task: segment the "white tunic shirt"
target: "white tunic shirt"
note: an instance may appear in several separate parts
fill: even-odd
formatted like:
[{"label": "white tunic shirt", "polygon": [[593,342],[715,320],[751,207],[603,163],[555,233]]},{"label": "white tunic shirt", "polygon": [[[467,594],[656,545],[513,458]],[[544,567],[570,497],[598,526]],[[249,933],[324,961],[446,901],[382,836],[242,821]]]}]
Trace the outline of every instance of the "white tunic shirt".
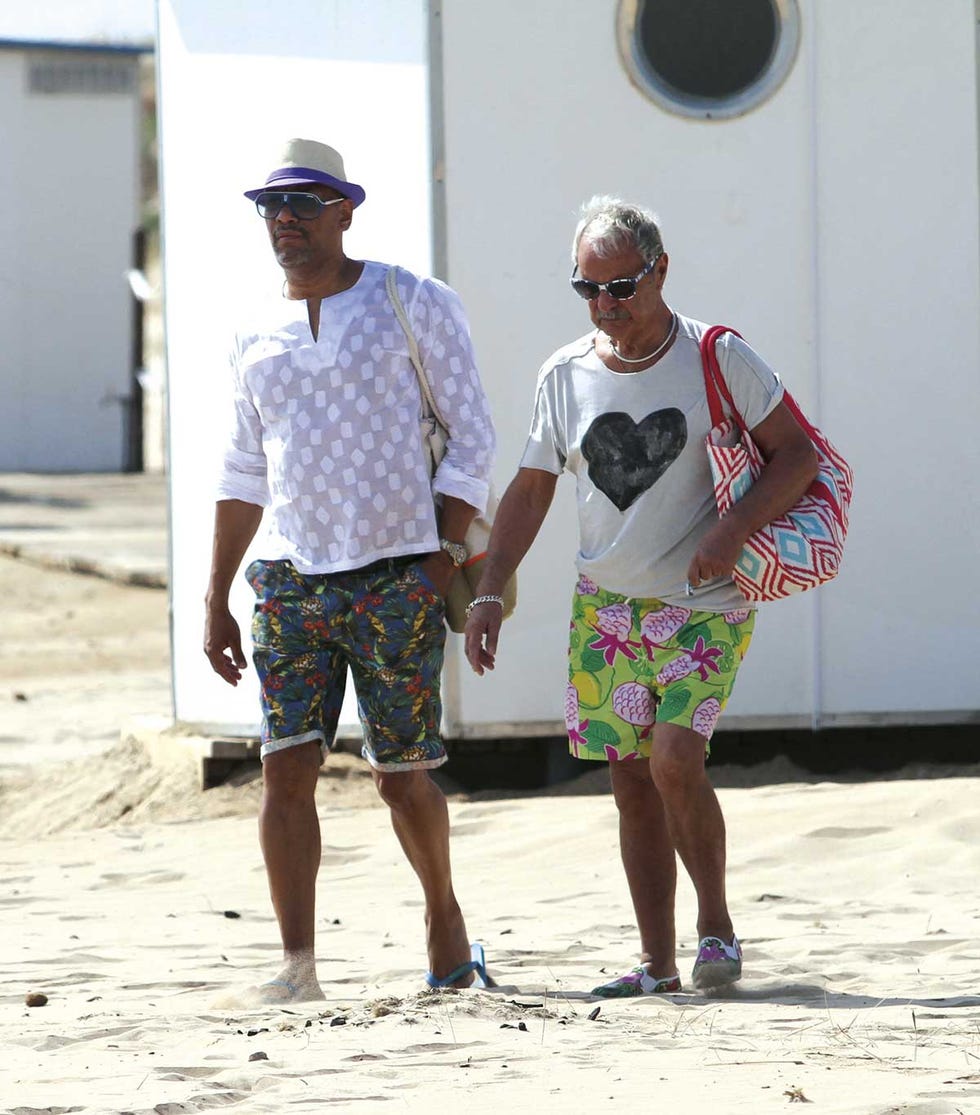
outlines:
[{"label": "white tunic shirt", "polygon": [[234,415],[216,498],[241,500],[269,508],[266,537],[259,546],[263,559],[289,559],[302,574],[338,572],[363,566],[381,558],[428,552],[439,548],[433,492],[458,498],[484,511],[496,444],[488,404],[479,379],[464,311],[456,294],[443,283],[398,270],[398,290],[414,332],[431,389],[450,434],[445,455],[431,483],[420,433],[421,394],[406,339],[385,292],[387,265],[368,261],[354,287],[321,301],[318,339],[312,337],[305,301],[278,297],[259,309],[247,331],[238,333],[232,354]]}]

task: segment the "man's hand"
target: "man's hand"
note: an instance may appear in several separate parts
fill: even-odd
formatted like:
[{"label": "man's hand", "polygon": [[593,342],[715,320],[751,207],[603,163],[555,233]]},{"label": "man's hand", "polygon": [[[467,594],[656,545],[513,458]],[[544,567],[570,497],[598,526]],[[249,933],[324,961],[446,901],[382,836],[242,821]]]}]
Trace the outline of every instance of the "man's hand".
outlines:
[{"label": "man's hand", "polygon": [[247,661],[242,650],[240,629],[238,624],[227,607],[217,608],[208,607],[206,617],[204,644],[204,651],[214,671],[230,685],[237,686],[243,670],[247,668]]},{"label": "man's hand", "polygon": [[430,554],[421,561],[420,566],[422,573],[442,599],[447,599],[453,578],[458,570],[446,553],[441,550]]},{"label": "man's hand", "polygon": [[481,677],[486,670],[493,671],[495,664],[495,658],[502,619],[502,609],[499,604],[489,602],[475,606],[471,611],[466,622],[464,632],[465,655],[474,672]]},{"label": "man's hand", "polygon": [[232,580],[261,521],[262,507],[236,499],[218,500],[216,505],[212,565],[205,601],[206,613],[204,639],[204,651],[212,667],[229,685],[236,686],[247,663],[242,650],[240,630],[228,607],[229,592]]},{"label": "man's hand", "polygon": [[687,576],[691,588],[697,588],[704,582],[731,574],[734,568],[745,542],[741,534],[734,530],[727,519],[722,519],[702,538],[689,565]]}]

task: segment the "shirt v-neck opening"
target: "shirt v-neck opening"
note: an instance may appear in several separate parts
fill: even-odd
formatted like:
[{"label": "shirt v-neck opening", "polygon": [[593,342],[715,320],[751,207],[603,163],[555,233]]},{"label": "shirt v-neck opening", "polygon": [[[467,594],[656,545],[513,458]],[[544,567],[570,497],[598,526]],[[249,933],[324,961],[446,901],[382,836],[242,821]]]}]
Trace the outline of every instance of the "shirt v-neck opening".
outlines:
[{"label": "shirt v-neck opening", "polygon": [[360,273],[354,283],[344,289],[320,298],[320,309],[317,332],[314,334],[310,318],[310,312],[309,299],[292,299],[288,301],[302,302],[306,311],[304,320],[314,345],[319,345],[322,333],[323,311],[324,302],[331,302],[345,295],[353,294],[364,280],[370,261],[363,260]]}]

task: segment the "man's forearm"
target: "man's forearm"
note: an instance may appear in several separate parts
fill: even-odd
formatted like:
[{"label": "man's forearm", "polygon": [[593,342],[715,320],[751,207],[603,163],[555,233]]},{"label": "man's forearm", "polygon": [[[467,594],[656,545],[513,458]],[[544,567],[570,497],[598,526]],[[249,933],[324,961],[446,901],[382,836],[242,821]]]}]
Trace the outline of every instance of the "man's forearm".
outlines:
[{"label": "man's forearm", "polygon": [[443,495],[438,514],[438,529],[440,537],[455,542],[461,542],[464,538],[471,522],[477,513],[476,508],[456,497]]},{"label": "man's forearm", "polygon": [[755,532],[791,508],[809,488],[817,473],[817,456],[811,444],[786,447],[767,462],[759,478],[742,498],[731,509],[726,516],[730,527],[739,534],[743,542]]},{"label": "man's forearm", "polygon": [[248,547],[255,535],[261,521],[263,510],[260,506],[238,500],[221,500],[216,503],[211,571],[206,599],[209,605],[226,606],[232,583]]},{"label": "man's forearm", "polygon": [[557,478],[552,474],[537,469],[521,469],[506,490],[496,514],[486,559],[477,591],[479,595],[498,595],[520,564],[537,535],[551,505]]}]

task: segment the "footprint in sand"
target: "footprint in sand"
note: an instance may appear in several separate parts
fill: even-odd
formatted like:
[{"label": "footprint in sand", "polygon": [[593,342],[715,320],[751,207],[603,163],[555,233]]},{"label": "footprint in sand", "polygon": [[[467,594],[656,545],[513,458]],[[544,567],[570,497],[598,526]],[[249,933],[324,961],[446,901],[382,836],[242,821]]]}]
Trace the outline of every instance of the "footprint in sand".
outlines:
[{"label": "footprint in sand", "polygon": [[129,886],[140,883],[158,883],[179,882],[185,879],[184,873],[165,870],[156,870],[142,873],[103,873],[100,877],[100,881],[92,884],[85,889],[92,890],[105,889],[122,885]]},{"label": "footprint in sand", "polygon": [[450,838],[468,835],[479,835],[489,830],[490,826],[490,821],[466,821],[453,824],[450,830]]},{"label": "footprint in sand", "polygon": [[321,866],[341,866],[345,864],[361,861],[367,858],[370,852],[362,850],[362,846],[342,847],[326,845],[321,850]]},{"label": "footprint in sand", "polygon": [[803,834],[807,837],[828,838],[843,838],[862,837],[886,833],[893,831],[888,827],[858,827],[854,828],[838,827],[825,827]]}]

